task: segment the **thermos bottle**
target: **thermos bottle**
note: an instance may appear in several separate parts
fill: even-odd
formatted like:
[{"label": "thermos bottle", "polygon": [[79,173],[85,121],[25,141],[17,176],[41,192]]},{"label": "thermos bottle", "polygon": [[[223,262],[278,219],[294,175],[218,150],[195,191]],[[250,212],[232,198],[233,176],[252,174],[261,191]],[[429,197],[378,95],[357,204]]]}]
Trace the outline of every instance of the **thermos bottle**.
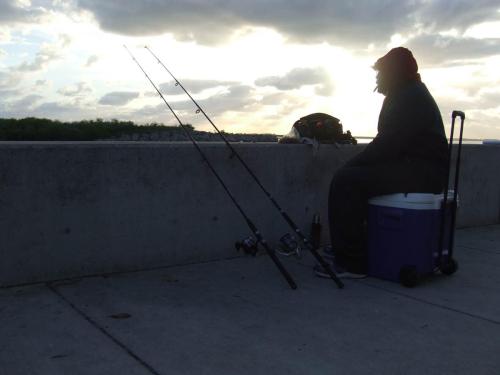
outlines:
[{"label": "thermos bottle", "polygon": [[310,236],[312,247],[317,250],[320,246],[321,236],[321,229],[320,216],[317,212],[315,215],[314,213],[313,220],[311,226],[311,231]]}]

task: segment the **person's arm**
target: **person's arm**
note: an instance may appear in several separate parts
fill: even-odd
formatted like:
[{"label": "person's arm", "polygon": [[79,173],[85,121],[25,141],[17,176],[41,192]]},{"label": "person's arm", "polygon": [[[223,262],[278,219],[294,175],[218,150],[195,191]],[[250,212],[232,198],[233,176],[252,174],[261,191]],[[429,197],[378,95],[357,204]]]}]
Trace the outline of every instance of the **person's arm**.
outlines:
[{"label": "person's arm", "polygon": [[393,131],[383,131],[378,134],[371,143],[369,143],[363,151],[352,159],[348,161],[348,165],[370,165],[396,159],[411,142],[412,137],[415,133],[412,128],[408,127],[406,123],[403,122],[398,125],[402,129],[397,129]]},{"label": "person's arm", "polygon": [[396,159],[402,155],[407,148],[411,146],[412,140],[418,133],[426,119],[425,116],[425,110],[418,105],[418,100],[405,96],[396,98],[392,103],[382,110],[380,118],[379,132],[372,142],[369,143],[363,151],[352,159],[348,161],[347,165],[353,166],[358,165],[370,165]]}]

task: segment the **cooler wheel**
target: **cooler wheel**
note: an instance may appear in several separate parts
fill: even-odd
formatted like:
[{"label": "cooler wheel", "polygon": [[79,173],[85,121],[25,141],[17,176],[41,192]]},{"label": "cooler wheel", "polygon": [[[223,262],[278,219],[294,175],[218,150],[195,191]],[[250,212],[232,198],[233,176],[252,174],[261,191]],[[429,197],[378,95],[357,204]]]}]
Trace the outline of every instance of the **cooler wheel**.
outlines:
[{"label": "cooler wheel", "polygon": [[453,258],[449,258],[448,260],[443,263],[440,267],[440,271],[444,274],[447,275],[451,275],[455,273],[458,269],[458,263]]},{"label": "cooler wheel", "polygon": [[400,273],[399,276],[400,282],[403,286],[411,288],[416,286],[418,282],[418,274],[416,268],[413,266],[405,266],[400,269]]}]

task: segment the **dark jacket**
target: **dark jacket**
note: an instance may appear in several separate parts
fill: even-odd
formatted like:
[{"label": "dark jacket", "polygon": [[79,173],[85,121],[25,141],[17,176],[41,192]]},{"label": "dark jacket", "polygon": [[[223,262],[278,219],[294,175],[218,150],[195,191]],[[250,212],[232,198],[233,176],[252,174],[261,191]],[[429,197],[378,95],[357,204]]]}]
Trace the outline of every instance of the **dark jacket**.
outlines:
[{"label": "dark jacket", "polygon": [[385,98],[379,117],[378,128],[378,133],[374,140],[366,146],[365,150],[349,161],[347,165],[369,165],[392,162],[399,160],[406,160],[426,163],[431,168],[435,168],[437,173],[445,173],[447,166],[447,140],[440,112],[433,98],[425,85],[418,80],[407,84]]}]

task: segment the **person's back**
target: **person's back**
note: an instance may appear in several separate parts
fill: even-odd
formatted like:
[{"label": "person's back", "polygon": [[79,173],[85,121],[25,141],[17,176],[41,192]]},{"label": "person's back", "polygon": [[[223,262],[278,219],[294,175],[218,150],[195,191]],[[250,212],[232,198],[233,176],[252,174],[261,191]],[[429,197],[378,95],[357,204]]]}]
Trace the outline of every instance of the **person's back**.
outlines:
[{"label": "person's back", "polygon": [[383,147],[389,149],[384,151],[394,157],[420,158],[433,161],[439,164],[446,165],[446,139],[442,119],[436,103],[423,82],[417,81],[408,84],[392,95],[386,98],[379,117],[378,134],[379,139],[383,139]]}]

